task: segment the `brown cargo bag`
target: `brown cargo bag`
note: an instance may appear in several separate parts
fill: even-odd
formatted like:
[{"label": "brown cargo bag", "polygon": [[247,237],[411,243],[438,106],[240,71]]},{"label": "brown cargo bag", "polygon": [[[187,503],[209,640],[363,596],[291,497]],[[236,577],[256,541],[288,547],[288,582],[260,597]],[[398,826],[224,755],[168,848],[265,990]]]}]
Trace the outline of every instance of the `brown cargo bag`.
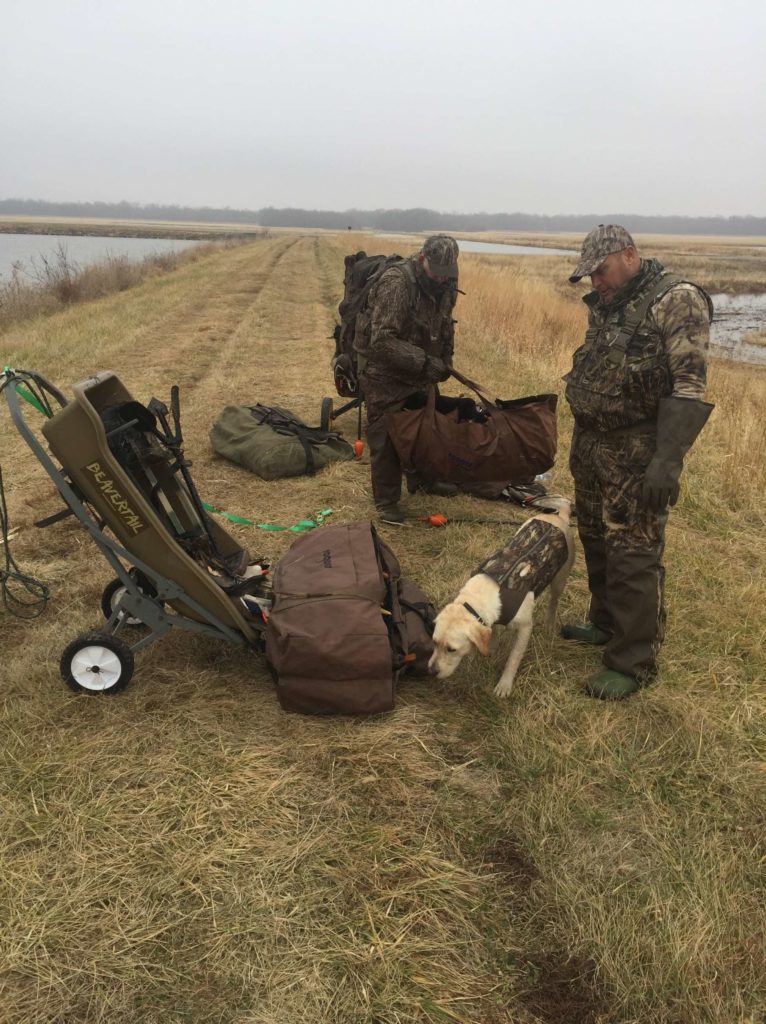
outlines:
[{"label": "brown cargo bag", "polygon": [[476,392],[481,400],[480,404],[469,398],[452,398],[439,395],[436,388],[430,388],[424,401],[421,396],[414,396],[400,409],[385,414],[386,427],[404,468],[420,473],[429,479],[458,484],[483,481],[524,482],[551,468],[555,459],[557,444],[556,408],[558,395],[546,394],[515,399],[490,401],[476,383],[453,370],[453,376]]},{"label": "brown cargo bag", "polygon": [[276,681],[278,698],[283,709],[308,714],[373,714],[393,709],[396,681],[405,670],[424,675],[433,649],[431,637],[435,612],[423,593],[413,583],[401,580],[399,563],[390,548],[379,539],[370,521],[345,525],[328,526],[298,538],[277,565],[273,582],[273,602],[266,635],[266,657]]}]

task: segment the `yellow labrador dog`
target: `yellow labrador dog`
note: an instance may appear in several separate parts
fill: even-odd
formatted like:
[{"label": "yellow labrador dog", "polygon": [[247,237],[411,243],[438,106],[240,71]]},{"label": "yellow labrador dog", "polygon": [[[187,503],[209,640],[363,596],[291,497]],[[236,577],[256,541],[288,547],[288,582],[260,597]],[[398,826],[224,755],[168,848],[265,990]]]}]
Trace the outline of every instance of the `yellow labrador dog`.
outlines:
[{"label": "yellow labrador dog", "polygon": [[437,616],[433,635],[434,651],[429,663],[429,672],[441,679],[449,677],[468,653],[475,648],[484,656],[488,656],[492,627],[496,625],[508,625],[514,632],[514,641],[505,667],[493,693],[500,697],[508,697],[531,634],[535,601],[547,587],[550,591],[546,624],[550,631],[554,629],[557,606],[571,569],[574,557],[574,547],[570,522],[571,504],[568,499],[555,495],[545,495],[530,504],[546,509],[524,523],[505,547],[496,552],[482,563],[455,597]]}]

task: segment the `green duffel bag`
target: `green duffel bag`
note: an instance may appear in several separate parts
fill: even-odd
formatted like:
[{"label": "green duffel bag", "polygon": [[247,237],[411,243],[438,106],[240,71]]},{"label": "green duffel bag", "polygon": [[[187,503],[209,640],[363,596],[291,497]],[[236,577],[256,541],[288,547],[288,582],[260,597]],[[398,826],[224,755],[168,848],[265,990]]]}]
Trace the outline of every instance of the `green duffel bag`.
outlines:
[{"label": "green duffel bag", "polygon": [[217,453],[268,480],[312,474],[332,462],[353,459],[353,447],[338,434],[311,427],[304,423],[290,411],[276,406],[257,404],[250,406],[227,406],[213,425],[210,434],[211,443]]}]

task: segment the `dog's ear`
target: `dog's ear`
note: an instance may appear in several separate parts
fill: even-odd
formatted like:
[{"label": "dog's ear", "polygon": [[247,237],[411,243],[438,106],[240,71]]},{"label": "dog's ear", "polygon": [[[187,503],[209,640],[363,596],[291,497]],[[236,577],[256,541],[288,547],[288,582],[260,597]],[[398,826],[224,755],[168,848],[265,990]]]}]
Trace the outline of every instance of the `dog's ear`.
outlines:
[{"label": "dog's ear", "polygon": [[470,639],[482,656],[487,657],[490,652],[490,643],[492,632],[491,628],[484,626],[477,622],[471,632]]}]

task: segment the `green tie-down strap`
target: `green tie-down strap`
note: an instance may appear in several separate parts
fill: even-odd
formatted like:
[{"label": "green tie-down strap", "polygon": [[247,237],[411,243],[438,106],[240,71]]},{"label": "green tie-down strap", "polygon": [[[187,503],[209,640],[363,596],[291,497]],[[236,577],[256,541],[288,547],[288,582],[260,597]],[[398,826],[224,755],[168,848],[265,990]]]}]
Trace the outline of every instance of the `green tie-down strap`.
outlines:
[{"label": "green tie-down strap", "polygon": [[[50,414],[32,393],[20,383],[16,383],[14,386],[18,395],[34,407],[48,419]],[[12,367],[4,366],[2,373],[10,378],[16,371]]]},{"label": "green tie-down strap", "polygon": [[314,513],[314,519],[305,519],[290,527],[267,523],[257,523],[249,519],[220,510],[211,505],[203,502],[203,506],[206,511],[219,515],[231,522],[241,525],[249,525],[266,531],[277,532],[286,531],[300,533],[322,526],[327,517],[334,511],[330,508],[320,510]]}]

